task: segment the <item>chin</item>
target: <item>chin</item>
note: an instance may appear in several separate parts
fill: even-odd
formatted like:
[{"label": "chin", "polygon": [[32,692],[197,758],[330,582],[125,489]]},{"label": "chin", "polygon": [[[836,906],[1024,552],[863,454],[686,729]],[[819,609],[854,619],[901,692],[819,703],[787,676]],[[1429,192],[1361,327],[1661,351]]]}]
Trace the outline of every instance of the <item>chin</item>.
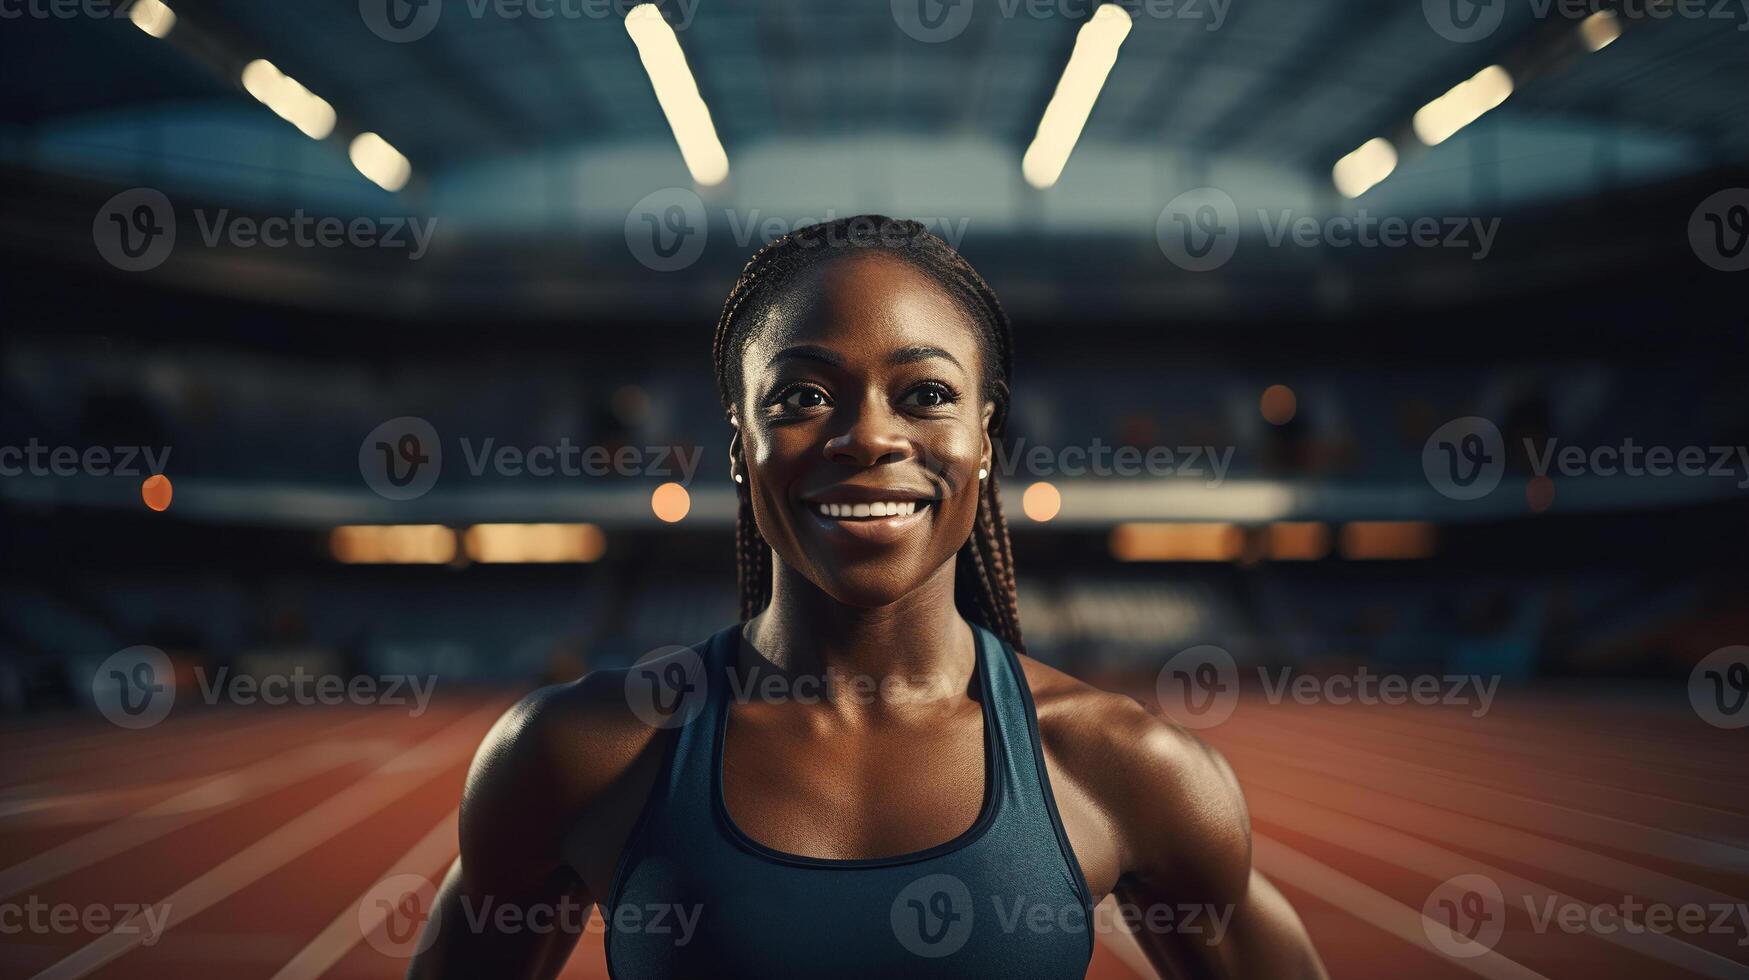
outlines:
[{"label": "chin", "polygon": [[878,609],[900,601],[928,579],[928,570],[920,570],[914,575],[895,576],[890,570],[876,564],[864,569],[838,569],[834,573],[814,579],[815,584],[836,601],[844,605],[861,609]]}]

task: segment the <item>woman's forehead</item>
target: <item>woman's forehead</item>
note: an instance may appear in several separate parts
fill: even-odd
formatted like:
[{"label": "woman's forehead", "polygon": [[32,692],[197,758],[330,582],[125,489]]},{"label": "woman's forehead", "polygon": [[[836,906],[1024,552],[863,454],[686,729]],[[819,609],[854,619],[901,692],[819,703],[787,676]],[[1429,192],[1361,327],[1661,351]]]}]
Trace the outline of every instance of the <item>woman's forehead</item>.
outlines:
[{"label": "woman's forehead", "polygon": [[927,346],[945,350],[970,368],[978,360],[977,328],[962,303],[930,275],[905,261],[877,253],[822,262],[801,273],[766,303],[744,354],[744,366],[749,372],[763,369],[778,352],[797,345],[814,344],[840,349],[846,355],[879,354],[899,348]]}]

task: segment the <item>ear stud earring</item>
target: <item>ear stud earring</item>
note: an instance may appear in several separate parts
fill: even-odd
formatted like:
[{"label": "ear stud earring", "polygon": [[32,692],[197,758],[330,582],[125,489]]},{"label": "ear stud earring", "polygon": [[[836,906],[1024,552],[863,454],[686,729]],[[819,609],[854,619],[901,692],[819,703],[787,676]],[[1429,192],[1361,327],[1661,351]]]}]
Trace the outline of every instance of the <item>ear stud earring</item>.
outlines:
[{"label": "ear stud earring", "polygon": [[743,483],[743,476],[739,473],[733,473],[733,479],[735,483],[739,484]]},{"label": "ear stud earring", "polygon": [[978,479],[981,481],[986,479],[988,475],[988,469],[981,467],[978,473]]}]

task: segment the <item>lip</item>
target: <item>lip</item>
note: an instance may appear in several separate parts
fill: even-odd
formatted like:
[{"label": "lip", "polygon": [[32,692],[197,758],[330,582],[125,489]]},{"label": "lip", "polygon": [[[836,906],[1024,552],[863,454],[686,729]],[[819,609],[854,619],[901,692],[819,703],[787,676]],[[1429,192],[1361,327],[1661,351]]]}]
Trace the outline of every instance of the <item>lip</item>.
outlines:
[{"label": "lip", "polygon": [[803,494],[801,498],[804,505],[812,508],[822,504],[849,504],[897,501],[901,502],[936,503],[940,495],[926,489],[895,487],[878,487],[853,484],[840,484],[815,493]]}]

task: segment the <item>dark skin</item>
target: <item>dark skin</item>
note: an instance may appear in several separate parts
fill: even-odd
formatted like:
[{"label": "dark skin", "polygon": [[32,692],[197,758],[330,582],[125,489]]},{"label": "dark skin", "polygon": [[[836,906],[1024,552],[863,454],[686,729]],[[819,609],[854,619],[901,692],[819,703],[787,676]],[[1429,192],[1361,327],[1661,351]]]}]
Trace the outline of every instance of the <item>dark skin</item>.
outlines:
[{"label": "dark skin", "polygon": [[[977,819],[985,782],[982,712],[974,696],[974,635],[954,604],[955,555],[970,533],[978,503],[979,470],[990,468],[992,404],[983,397],[983,362],[974,325],[953,297],[904,261],[878,254],[830,258],[804,273],[763,315],[744,354],[731,463],[748,484],[760,530],[775,552],[772,603],[744,626],[738,671],[827,684],[852,676],[882,683],[883,696],[734,702],[724,752],[724,792],[731,817],[746,834],[780,851],[837,860],[911,853],[954,838]],[[1218,753],[1128,697],[1103,692],[1029,658],[1020,658],[1036,704],[1048,775],[1070,843],[1096,902],[1109,894],[1141,908],[1201,904],[1232,912],[1223,936],[1142,929],[1135,936],[1162,978],[1323,978],[1323,968],[1293,908],[1251,865],[1249,819],[1236,779]],[[461,817],[461,855],[438,894],[445,922],[464,922],[462,900],[528,906],[605,901],[617,861],[655,777],[668,732],[643,724],[627,705],[622,672],[598,671],[574,683],[537,691],[507,713],[485,739],[467,783]],[[553,977],[560,970],[577,936],[445,927],[410,969],[412,978]],[[919,515],[887,533],[852,532],[818,513],[818,503],[858,495],[919,500]]]}]

